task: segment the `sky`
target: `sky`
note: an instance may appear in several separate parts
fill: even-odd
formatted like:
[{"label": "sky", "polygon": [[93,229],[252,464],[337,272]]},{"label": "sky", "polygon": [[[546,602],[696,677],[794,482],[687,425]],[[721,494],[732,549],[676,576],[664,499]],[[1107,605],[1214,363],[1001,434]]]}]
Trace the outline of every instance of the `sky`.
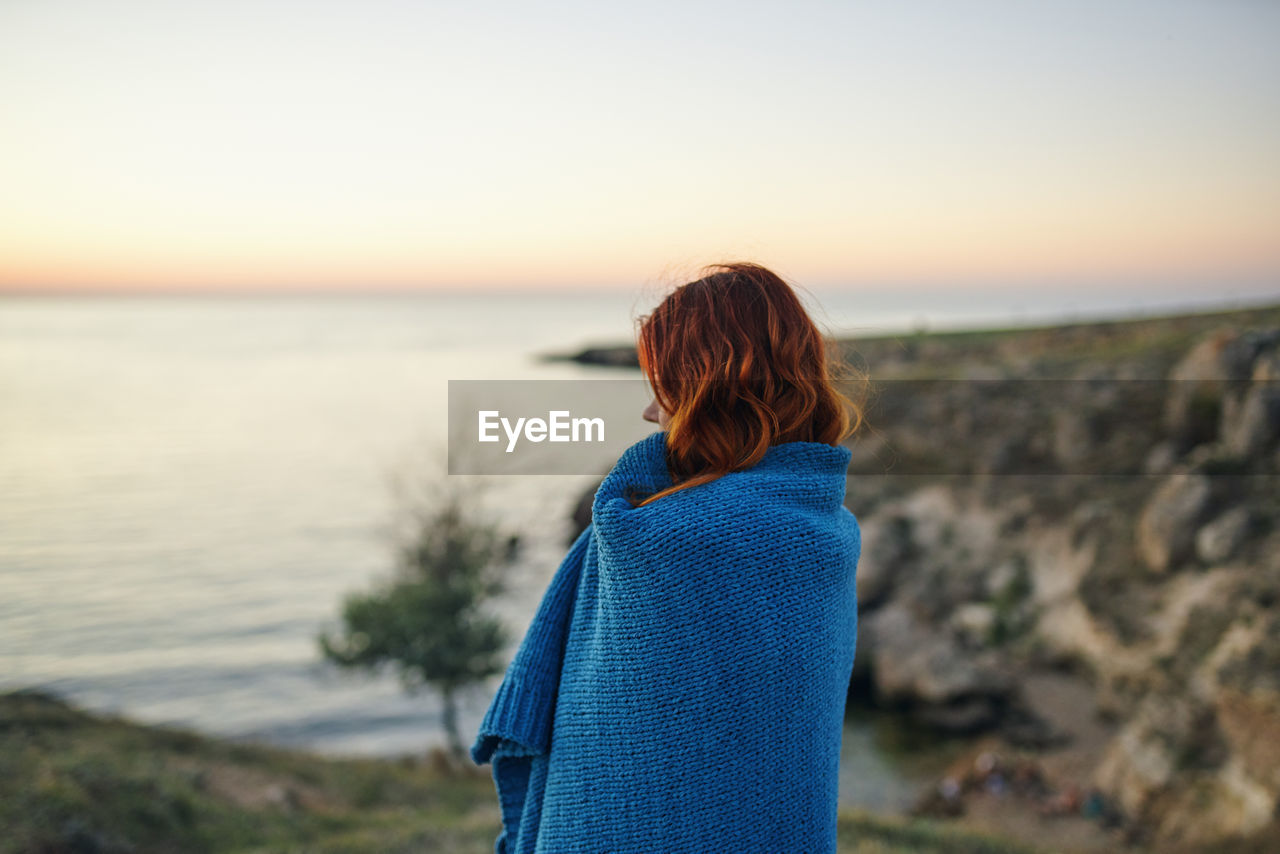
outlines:
[{"label": "sky", "polygon": [[0,292],[112,291],[399,290],[518,287],[626,287],[723,259],[755,259],[806,285],[926,287],[976,281],[1106,288],[1117,282],[1253,282],[1280,292],[1280,3],[1267,0],[984,0],[582,3],[281,0],[0,0]]}]

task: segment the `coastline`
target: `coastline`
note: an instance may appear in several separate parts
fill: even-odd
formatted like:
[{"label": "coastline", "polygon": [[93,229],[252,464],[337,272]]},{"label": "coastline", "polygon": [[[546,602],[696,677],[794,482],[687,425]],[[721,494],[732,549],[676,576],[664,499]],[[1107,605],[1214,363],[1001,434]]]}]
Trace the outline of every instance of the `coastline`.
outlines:
[{"label": "coastline", "polygon": [[[1131,353],[1136,345],[1148,350],[1154,359],[1184,350],[1196,337],[1218,327],[1242,324],[1280,324],[1280,297],[1251,307],[1189,313],[1176,313],[1019,326],[999,326],[978,328],[905,330],[897,333],[835,336],[847,361],[877,377],[900,379],[919,377],[942,378],[955,373],[957,360],[966,363],[996,360],[1014,354],[1029,360],[1044,359],[1041,369],[1045,376],[1059,374],[1088,360],[1099,360]],[[610,368],[639,368],[633,343],[599,343],[572,351],[543,353],[537,357],[544,362],[567,362]]]}]

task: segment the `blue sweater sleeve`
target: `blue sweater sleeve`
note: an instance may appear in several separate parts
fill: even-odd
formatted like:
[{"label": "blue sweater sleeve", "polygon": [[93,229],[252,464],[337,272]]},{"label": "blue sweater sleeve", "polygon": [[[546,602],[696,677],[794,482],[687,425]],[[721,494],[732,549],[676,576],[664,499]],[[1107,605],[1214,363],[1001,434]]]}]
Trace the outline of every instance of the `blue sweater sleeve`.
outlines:
[{"label": "blue sweater sleeve", "polygon": [[471,754],[476,764],[485,764],[496,750],[511,755],[544,753],[548,750],[561,664],[584,554],[593,536],[593,528],[589,524],[573,543],[544,594],[536,614],[480,726]]},{"label": "blue sweater sleeve", "polygon": [[528,795],[538,788],[545,773],[564,649],[571,620],[584,556],[593,541],[593,528],[589,524],[573,543],[544,594],[538,610],[480,726],[470,754],[476,764],[491,763],[503,821],[503,830],[495,844],[495,854],[506,854],[518,845],[518,835],[525,829],[536,833],[539,804]]}]

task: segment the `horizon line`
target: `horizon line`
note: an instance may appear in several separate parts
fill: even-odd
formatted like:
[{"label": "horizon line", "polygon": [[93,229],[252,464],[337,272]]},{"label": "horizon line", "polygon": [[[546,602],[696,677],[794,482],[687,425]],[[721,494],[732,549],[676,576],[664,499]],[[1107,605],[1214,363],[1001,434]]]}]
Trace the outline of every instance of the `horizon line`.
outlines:
[{"label": "horizon line", "polygon": [[[86,285],[24,286],[0,286],[0,297],[331,297],[409,297],[446,295],[529,294],[623,294],[657,287],[669,287],[676,283],[645,280],[629,283],[495,284],[428,285],[415,287],[391,286],[224,286],[98,287]],[[1181,276],[1125,275],[1076,275],[970,276],[945,279],[927,278],[852,280],[837,283],[828,278],[789,282],[800,289],[816,292],[878,292],[907,289],[924,293],[971,288],[997,291],[1030,285],[1077,286],[1088,290],[1115,287],[1152,288],[1156,287],[1181,288],[1204,286],[1275,290],[1266,296],[1280,298],[1280,273],[1237,275],[1194,274]]]},{"label": "horizon line", "polygon": [[[869,339],[910,335],[1015,331],[1030,331],[1077,325],[1119,323],[1152,320],[1169,320],[1181,317],[1223,315],[1244,311],[1280,309],[1280,292],[1259,296],[1255,300],[1226,299],[1214,303],[1197,305],[1189,304],[1129,308],[1113,307],[1092,312],[1080,309],[1052,310],[1046,314],[1030,314],[1021,321],[1015,318],[990,316],[986,318],[957,319],[952,322],[932,323],[924,320],[895,330],[877,329],[858,332],[855,327],[831,332],[839,340]],[[242,298],[255,299],[282,297],[294,298],[324,296],[350,297],[429,297],[439,295],[434,291],[362,293],[349,291],[299,293],[292,291],[271,294],[234,292],[191,293],[186,291],[110,293],[67,294],[11,293],[0,291],[0,298],[86,297],[131,298],[158,296],[169,298],[198,297]]]}]

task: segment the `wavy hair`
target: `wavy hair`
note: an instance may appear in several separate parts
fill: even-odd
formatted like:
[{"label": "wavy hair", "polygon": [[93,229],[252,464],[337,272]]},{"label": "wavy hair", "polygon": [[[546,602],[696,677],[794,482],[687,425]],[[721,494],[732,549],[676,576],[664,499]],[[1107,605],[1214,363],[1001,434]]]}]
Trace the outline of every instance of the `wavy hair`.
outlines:
[{"label": "wavy hair", "polygon": [[[757,263],[738,262],[711,265],[700,270],[701,277],[675,288],[651,313],[638,317],[637,354],[656,401],[668,414],[667,463],[674,485],[653,494],[628,496],[631,505],[641,507],[664,496],[757,464],[772,445],[800,440],[839,445],[862,425],[868,377],[843,361],[837,344],[819,331],[790,285],[776,274]],[[843,393],[838,384],[850,378],[860,386],[857,400]]]}]

